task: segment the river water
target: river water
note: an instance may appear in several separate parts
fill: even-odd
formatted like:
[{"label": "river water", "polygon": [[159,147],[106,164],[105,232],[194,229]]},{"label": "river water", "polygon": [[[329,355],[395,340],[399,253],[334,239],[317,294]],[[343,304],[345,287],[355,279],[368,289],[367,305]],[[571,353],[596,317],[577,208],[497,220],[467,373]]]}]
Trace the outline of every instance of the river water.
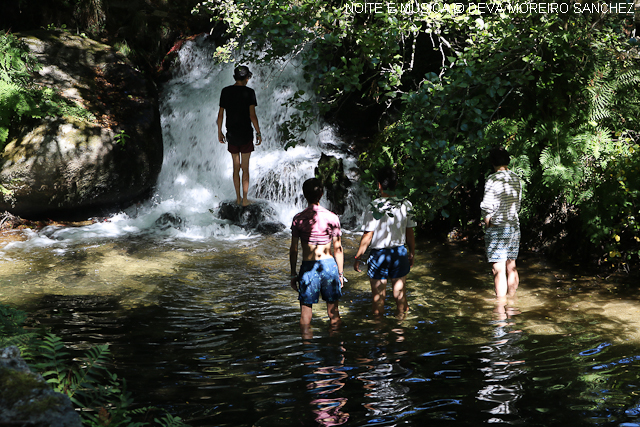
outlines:
[{"label": "river water", "polygon": [[[219,220],[210,210],[233,196],[228,155],[215,140],[218,89],[229,83],[230,67],[211,66],[209,46],[197,41],[183,50],[185,70],[164,88],[163,117],[165,160],[155,198],[102,222],[82,227],[48,227],[40,231],[5,234],[0,245],[0,301],[28,311],[36,322],[60,336],[71,349],[84,350],[95,344],[109,344],[113,354],[113,370],[126,379],[138,406],[161,406],[195,426],[307,426],[362,425],[461,426],[494,423],[536,426],[640,425],[640,305],[632,287],[557,269],[525,250],[519,261],[521,283],[517,298],[499,306],[493,298],[491,272],[480,247],[438,243],[419,233],[416,263],[407,281],[410,312],[404,320],[395,319],[392,300],[383,319],[371,317],[368,279],[347,266],[345,293],[340,307],[344,323],[336,332],[329,329],[323,303],[314,307],[313,338],[300,337],[297,297],[288,285],[288,231],[266,237]],[[304,86],[291,62],[268,72],[257,69],[251,83],[258,93],[258,111],[266,141],[252,156],[252,198],[271,201],[278,220],[286,224],[302,206],[299,189],[323,151],[342,157],[349,169],[355,162],[331,129],[323,125],[307,134],[307,144],[285,152],[277,144],[277,125],[289,112],[275,101]],[[362,189],[353,189],[344,221],[355,223],[367,200]],[[353,259],[359,239],[358,230],[346,229],[343,237],[346,259]],[[166,214],[179,219],[171,223],[157,222]]]}]

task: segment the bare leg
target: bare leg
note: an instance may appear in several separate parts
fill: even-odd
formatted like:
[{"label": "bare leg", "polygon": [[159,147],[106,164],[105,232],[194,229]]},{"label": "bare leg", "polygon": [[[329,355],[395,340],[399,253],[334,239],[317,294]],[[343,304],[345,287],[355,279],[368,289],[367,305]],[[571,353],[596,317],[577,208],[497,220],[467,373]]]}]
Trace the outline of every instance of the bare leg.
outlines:
[{"label": "bare leg", "polygon": [[496,296],[499,298],[505,297],[507,293],[507,281],[506,272],[505,261],[500,261],[492,264],[492,270],[494,277],[494,283]]},{"label": "bare leg", "polygon": [[397,308],[397,313],[400,317],[410,309],[407,302],[406,294],[405,290],[406,276],[402,276],[404,277],[391,279],[393,284],[393,296],[396,302]]},{"label": "bare leg", "polygon": [[384,313],[384,306],[386,291],[387,279],[370,279],[371,288],[372,292],[372,304],[373,314],[377,316]]},{"label": "bare leg", "polygon": [[301,311],[300,324],[301,328],[304,326],[309,326],[311,322],[312,316],[312,306],[310,305],[301,304],[300,307],[301,307]]},{"label": "bare leg", "polygon": [[233,170],[232,177],[237,199],[237,204],[242,204],[242,200],[240,192],[240,153],[231,153],[232,158],[233,162]]},{"label": "bare leg", "polygon": [[311,340],[313,337],[313,335],[310,324],[306,325],[304,325],[300,324],[301,338],[304,340]]},{"label": "bare leg", "polygon": [[242,175],[242,182],[243,192],[242,205],[246,207],[249,203],[247,196],[249,188],[249,182],[250,178],[249,171],[249,161],[251,153],[242,153],[241,163]]},{"label": "bare leg", "polygon": [[507,294],[512,297],[515,296],[519,283],[519,275],[516,266],[516,259],[508,259],[506,262],[506,270],[507,290],[508,288]]},{"label": "bare leg", "polygon": [[331,326],[335,326],[339,325],[340,321],[341,321],[339,311],[339,305],[338,301],[334,301],[336,302],[327,302],[327,313],[329,317]]}]

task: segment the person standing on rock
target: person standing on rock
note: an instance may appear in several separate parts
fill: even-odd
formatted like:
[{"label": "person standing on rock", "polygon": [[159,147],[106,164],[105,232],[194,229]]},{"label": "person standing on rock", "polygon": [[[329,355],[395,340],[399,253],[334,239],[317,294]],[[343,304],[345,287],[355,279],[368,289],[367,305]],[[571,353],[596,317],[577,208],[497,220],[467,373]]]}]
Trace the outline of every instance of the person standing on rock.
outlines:
[{"label": "person standing on rock", "polygon": [[488,178],[485,184],[484,195],[480,207],[482,211],[485,228],[485,244],[488,262],[492,264],[496,297],[502,298],[515,296],[519,283],[519,276],[516,267],[516,260],[519,251],[520,235],[520,230],[518,213],[521,205],[522,191],[520,177],[508,168],[510,160],[509,152],[503,147],[495,147],[490,151],[489,156],[494,172]]},{"label": "person standing on rock", "polygon": [[[256,134],[256,145],[260,145],[262,141],[258,119],[255,110],[257,103],[255,92],[252,88],[246,86],[252,74],[247,66],[239,66],[234,69],[235,84],[222,89],[220,98],[217,122],[218,132],[218,139],[221,144],[228,142],[228,150],[231,154],[233,162],[233,180],[238,204],[246,206],[250,203],[247,197],[249,186],[249,158],[254,149],[252,124]],[[222,126],[226,110],[226,139],[222,130]],[[242,194],[240,190],[240,170],[242,170]]]}]

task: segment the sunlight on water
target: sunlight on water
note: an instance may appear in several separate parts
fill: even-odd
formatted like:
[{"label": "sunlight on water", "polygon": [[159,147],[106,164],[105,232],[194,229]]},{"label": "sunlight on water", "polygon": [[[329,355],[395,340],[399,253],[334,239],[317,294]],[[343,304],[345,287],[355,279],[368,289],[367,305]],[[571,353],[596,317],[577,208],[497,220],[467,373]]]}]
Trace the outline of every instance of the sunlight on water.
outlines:
[{"label": "sunlight on water", "polygon": [[[517,299],[498,305],[493,297],[491,272],[481,247],[432,242],[419,232],[416,259],[407,283],[410,312],[403,321],[396,319],[391,297],[382,320],[370,315],[370,281],[350,267],[361,234],[347,230],[343,233],[347,283],[339,306],[344,323],[336,332],[328,328],[324,304],[314,305],[313,338],[300,337],[297,295],[289,287],[288,231],[272,235],[253,234],[217,218],[209,210],[233,196],[229,157],[225,147],[215,141],[217,105],[220,88],[231,83],[231,67],[211,64],[211,47],[199,40],[182,49],[183,69],[164,89],[162,118],[165,140],[165,162],[154,198],[99,223],[77,227],[50,226],[38,231],[10,232],[0,237],[0,301],[27,310],[34,326],[46,328],[62,338],[70,350],[85,350],[95,344],[109,344],[114,358],[113,368],[126,382],[138,406],[161,406],[195,426],[237,426],[436,425],[471,426],[490,423],[539,426],[639,425],[640,391],[637,374],[640,363],[640,304],[635,287],[556,269],[543,259],[524,251],[518,262],[521,281]],[[290,112],[279,101],[305,86],[292,62],[269,70],[251,64],[265,142],[252,156],[252,198],[270,200],[280,221],[288,225],[293,214],[304,207],[300,194],[301,182],[311,175],[321,151],[342,156],[349,169],[355,160],[334,147],[342,145],[332,129],[320,124],[307,136],[308,143],[283,152],[277,141],[277,126]],[[366,202],[362,194],[354,193],[346,215],[359,217]]]}]

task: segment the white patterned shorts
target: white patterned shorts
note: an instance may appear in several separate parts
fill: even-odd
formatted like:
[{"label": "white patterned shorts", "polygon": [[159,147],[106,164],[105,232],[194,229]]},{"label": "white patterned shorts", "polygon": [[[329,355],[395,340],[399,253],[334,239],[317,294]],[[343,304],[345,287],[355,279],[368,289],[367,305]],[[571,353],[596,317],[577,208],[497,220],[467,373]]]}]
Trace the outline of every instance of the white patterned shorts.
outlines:
[{"label": "white patterned shorts", "polygon": [[487,260],[492,263],[496,262],[505,261],[508,259],[516,259],[519,253],[520,233],[519,227],[508,226],[491,227],[485,228],[485,246],[487,254]]}]

